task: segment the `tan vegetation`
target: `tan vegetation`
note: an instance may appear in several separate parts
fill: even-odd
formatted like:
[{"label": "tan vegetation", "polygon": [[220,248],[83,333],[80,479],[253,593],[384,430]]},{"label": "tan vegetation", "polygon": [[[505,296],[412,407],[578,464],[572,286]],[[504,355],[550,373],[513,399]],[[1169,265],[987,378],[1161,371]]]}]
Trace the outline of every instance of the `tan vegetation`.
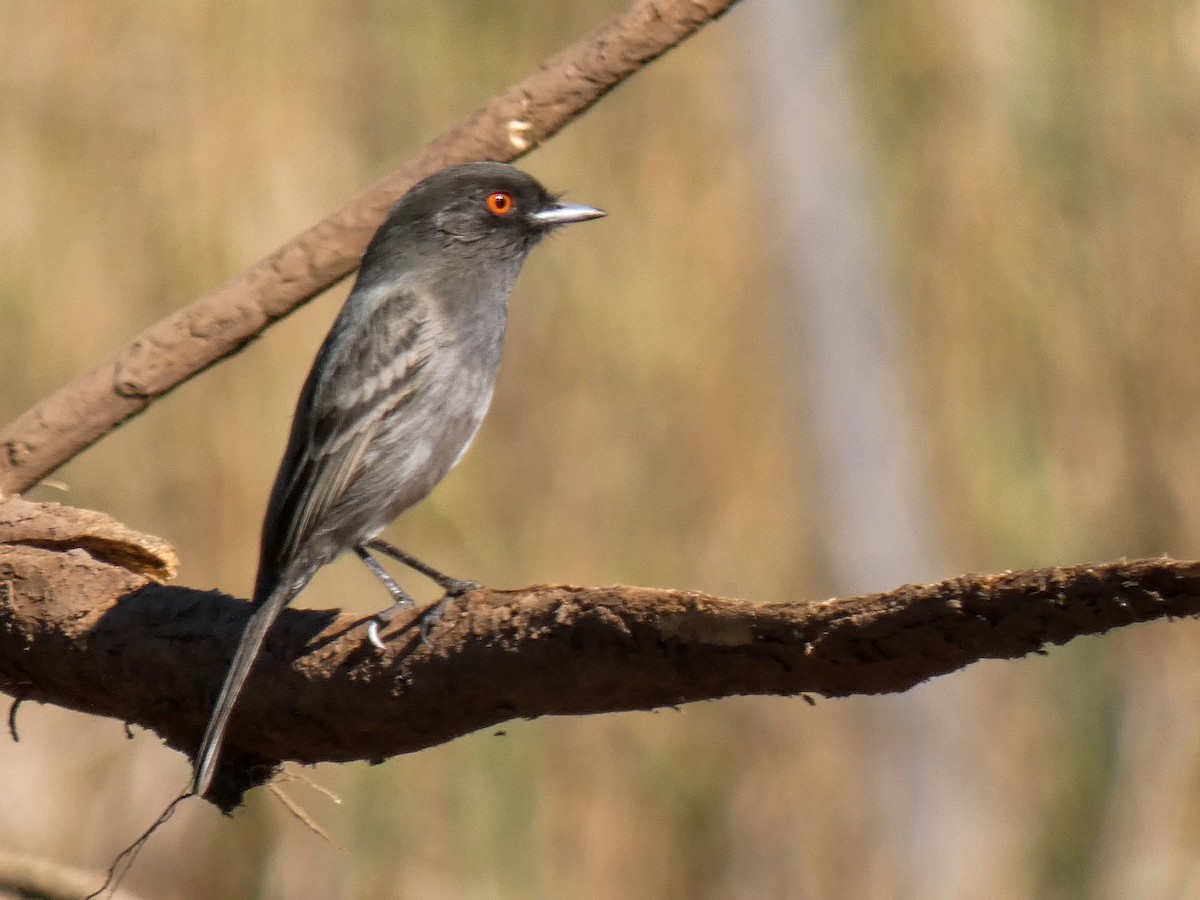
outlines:
[{"label": "tan vegetation", "polygon": [[[976,897],[1193,894],[1198,730],[1196,625],[1184,621],[1074,645],[1043,660],[982,666],[899,697],[819,703],[744,699],[668,712],[522,722],[378,766],[327,766],[305,773],[344,799],[339,806],[298,785],[286,788],[342,845],[323,844],[262,791],[231,821],[198,804],[181,812],[140,857],[128,883],[145,896],[454,897],[918,896],[930,873]],[[852,35],[902,324],[909,386],[943,535],[946,573],[1158,554],[1200,556],[1200,354],[1196,354],[1200,55],[1195,10],[1183,5],[1038,8],[979,3],[873,4],[852,13]],[[819,471],[793,398],[777,266],[766,237],[774,194],[745,114],[744,57],[751,52],[740,11],[644,73],[523,164],[545,181],[610,211],[604,226],[564,238],[532,261],[518,288],[497,402],[474,450],[434,496],[392,528],[391,537],[450,571],[500,587],[540,581],[657,584],[770,600],[832,595]],[[331,209],[483,99],[592,26],[604,10],[568,4],[95,4],[64,12],[20,0],[0,7],[0,418],[6,421],[122,344],[131,334],[222,281]],[[180,551],[182,583],[245,595],[253,574],[257,527],[299,382],[342,294],[340,288],[274,328],[260,343],[181,390],[66,468],[32,497],[67,500],[168,539]],[[186,761],[144,733],[129,742],[117,722],[27,704],[18,715],[21,743],[0,743],[0,845],[81,866],[97,866],[146,825],[186,779]],[[318,577],[304,604],[369,612],[386,602],[366,572],[347,561]],[[899,811],[936,810],[938,855],[914,852],[931,827]]]}]

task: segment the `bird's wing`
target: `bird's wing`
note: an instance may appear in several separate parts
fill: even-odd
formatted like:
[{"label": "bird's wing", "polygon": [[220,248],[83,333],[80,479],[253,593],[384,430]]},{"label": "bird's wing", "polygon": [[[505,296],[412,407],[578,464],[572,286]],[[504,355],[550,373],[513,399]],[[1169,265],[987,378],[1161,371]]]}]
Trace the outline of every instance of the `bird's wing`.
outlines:
[{"label": "bird's wing", "polygon": [[288,446],[273,492],[264,528],[261,569],[268,567],[281,577],[362,471],[362,462],[383,420],[415,395],[420,385],[419,373],[434,351],[436,342],[428,305],[418,291],[379,287],[351,297],[319,353],[298,405]]}]

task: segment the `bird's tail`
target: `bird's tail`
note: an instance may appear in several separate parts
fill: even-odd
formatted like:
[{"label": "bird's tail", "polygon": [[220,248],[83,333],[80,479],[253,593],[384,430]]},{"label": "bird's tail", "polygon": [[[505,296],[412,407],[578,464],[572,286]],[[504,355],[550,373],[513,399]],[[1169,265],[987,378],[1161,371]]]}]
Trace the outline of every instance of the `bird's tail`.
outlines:
[{"label": "bird's tail", "polygon": [[254,610],[242,635],[221,691],[211,714],[196,756],[192,789],[197,796],[203,796],[208,789],[214,775],[229,717],[260,650],[267,631],[286,605],[298,592],[294,586],[285,582],[276,585],[265,601]]}]

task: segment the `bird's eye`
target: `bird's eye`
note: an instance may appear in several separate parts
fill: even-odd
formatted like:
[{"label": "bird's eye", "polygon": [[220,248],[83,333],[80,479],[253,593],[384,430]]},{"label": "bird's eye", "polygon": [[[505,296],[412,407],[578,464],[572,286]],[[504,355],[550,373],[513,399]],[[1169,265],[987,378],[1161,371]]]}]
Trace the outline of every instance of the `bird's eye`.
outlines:
[{"label": "bird's eye", "polygon": [[497,191],[489,194],[486,199],[485,203],[488,210],[495,215],[500,216],[506,216],[512,213],[516,207],[516,203],[513,197],[510,193],[503,191]]}]

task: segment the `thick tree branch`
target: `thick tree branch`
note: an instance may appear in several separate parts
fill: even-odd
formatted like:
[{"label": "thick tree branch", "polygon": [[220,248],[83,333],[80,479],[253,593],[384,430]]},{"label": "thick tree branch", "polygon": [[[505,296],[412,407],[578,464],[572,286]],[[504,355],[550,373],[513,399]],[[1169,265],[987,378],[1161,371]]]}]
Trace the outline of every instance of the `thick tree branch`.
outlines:
[{"label": "thick tree branch", "polygon": [[[334,611],[288,610],[277,623],[234,716],[214,800],[229,809],[282,762],[373,760],[419,750],[510,719],[646,709],[735,695],[819,695],[827,697],[895,692],[985,658],[1016,658],[1074,638],[1137,622],[1200,613],[1200,563],[1157,559],[956,578],[857,598],[766,604],[689,592],[628,587],[537,586],[515,591],[476,591],[453,603],[422,644],[414,620],[396,624],[382,653],[366,642],[363,620]],[[77,511],[11,499],[0,504],[0,691],[145,725],[185,754],[193,751],[248,611],[248,603],[221,594],[155,584],[153,565],[133,571],[91,551],[104,542],[70,541],[65,524]],[[43,515],[61,525],[56,543],[48,546],[40,529]],[[123,531],[125,542],[152,548],[155,539],[135,540]]]},{"label": "thick tree branch", "polygon": [[629,76],[726,11],[737,0],[636,0],[573,46],[547,61],[535,72],[492,99],[367,190],[230,281],[145,330],[102,363],[51,395],[0,431],[0,494],[23,492],[173,388],[241,348],[272,323],[353,271],[370,237],[392,204],[417,180],[446,166],[482,159],[511,161],[548,139]]}]

